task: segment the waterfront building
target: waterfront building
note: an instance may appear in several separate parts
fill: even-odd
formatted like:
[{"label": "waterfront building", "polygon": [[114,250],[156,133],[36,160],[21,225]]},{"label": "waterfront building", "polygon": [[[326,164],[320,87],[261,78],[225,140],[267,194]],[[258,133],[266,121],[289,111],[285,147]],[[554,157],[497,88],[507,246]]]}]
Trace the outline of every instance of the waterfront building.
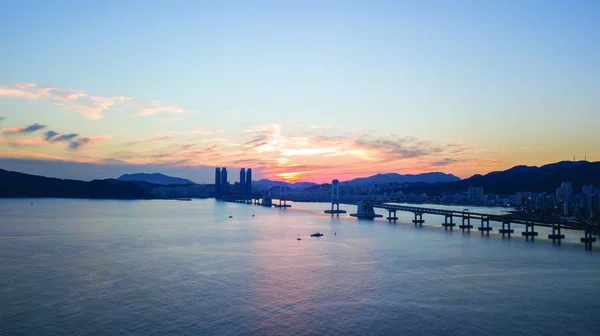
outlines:
[{"label": "waterfront building", "polygon": [[220,195],[228,195],[229,191],[229,184],[228,180],[227,171],[226,167],[222,167],[221,170],[221,178]]},{"label": "waterfront building", "polygon": [[241,168],[239,176],[239,184],[238,193],[241,194],[247,194],[246,181],[246,172],[245,168]]},{"label": "waterfront building", "polygon": [[556,199],[560,201],[569,202],[573,201],[572,200],[573,192],[573,188],[571,182],[563,182],[556,190]]},{"label": "waterfront building", "polygon": [[221,195],[221,187],[220,189],[221,183],[221,170],[218,166],[215,170],[215,194],[217,197]]},{"label": "waterfront building", "polygon": [[245,183],[246,189],[246,194],[252,194],[252,169],[250,168],[248,168],[246,172],[246,185]]}]

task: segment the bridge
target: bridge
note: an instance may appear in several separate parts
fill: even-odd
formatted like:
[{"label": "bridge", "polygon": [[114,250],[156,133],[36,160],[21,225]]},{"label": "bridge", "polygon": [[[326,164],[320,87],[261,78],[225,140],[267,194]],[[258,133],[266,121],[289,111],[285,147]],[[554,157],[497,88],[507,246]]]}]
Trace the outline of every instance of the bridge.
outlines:
[{"label": "bridge", "polygon": [[[541,216],[533,216],[525,214],[512,213],[508,214],[495,214],[472,212],[467,209],[462,211],[446,209],[414,206],[378,202],[362,201],[355,204],[340,201],[339,194],[339,184],[334,179],[332,186],[331,209],[323,211],[332,216],[346,213],[346,211],[338,209],[340,204],[357,205],[357,212],[349,215],[363,219],[375,219],[383,216],[374,212],[374,208],[387,210],[389,214],[386,218],[390,223],[398,221],[397,211],[409,212],[415,214],[412,223],[416,226],[422,226],[425,222],[423,218],[423,214],[444,216],[444,221],[440,224],[447,230],[451,230],[458,224],[454,222],[455,217],[460,220],[458,228],[468,232],[475,227],[471,221],[479,222],[478,230],[483,234],[488,234],[494,229],[490,226],[490,222],[497,222],[502,224],[498,231],[504,237],[514,233],[511,224],[524,225],[525,230],[520,234],[528,239],[534,239],[539,233],[535,231],[536,227],[552,228],[552,232],[547,238],[559,243],[566,237],[560,230],[568,230],[583,231],[584,237],[580,238],[580,242],[584,243],[586,249],[592,249],[592,245],[597,239],[593,236],[593,232],[600,232],[600,226],[583,220]],[[226,201],[267,206],[273,206],[271,197],[254,195],[241,198],[225,199]],[[292,205],[287,205],[285,195],[280,192],[279,204],[274,207],[286,208]]]}]

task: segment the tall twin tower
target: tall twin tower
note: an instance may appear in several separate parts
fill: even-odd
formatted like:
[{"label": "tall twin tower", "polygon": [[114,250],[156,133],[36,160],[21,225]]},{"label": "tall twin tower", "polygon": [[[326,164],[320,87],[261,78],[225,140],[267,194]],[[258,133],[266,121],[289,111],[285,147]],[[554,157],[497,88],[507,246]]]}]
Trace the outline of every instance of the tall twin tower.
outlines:
[{"label": "tall twin tower", "polygon": [[[217,167],[215,170],[215,192],[216,196],[223,196],[227,195],[231,193],[230,186],[227,176],[227,170],[225,166],[221,168]],[[240,171],[240,176],[239,183],[240,184],[236,183],[237,187],[233,192],[237,194],[246,195],[251,194],[252,190],[251,183],[252,185],[252,171],[250,167],[246,172],[246,169],[243,167]]]}]

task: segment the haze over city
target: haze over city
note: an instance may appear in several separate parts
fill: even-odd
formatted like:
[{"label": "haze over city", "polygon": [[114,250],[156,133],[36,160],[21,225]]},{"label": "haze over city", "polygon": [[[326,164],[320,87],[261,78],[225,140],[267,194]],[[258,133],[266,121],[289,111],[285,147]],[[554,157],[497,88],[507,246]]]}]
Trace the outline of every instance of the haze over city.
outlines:
[{"label": "haze over city", "polygon": [[574,158],[600,161],[598,126],[600,122],[600,28],[600,2],[591,1],[512,1],[394,2],[301,1],[217,2],[178,1],[176,7],[167,2],[129,1],[85,1],[35,2],[9,1],[0,5],[0,165],[6,169],[65,178],[91,179],[112,177],[131,172],[163,172],[208,184],[213,178],[214,166],[253,167],[255,177],[277,180],[325,182],[389,172],[406,174],[439,171],[464,178],[521,164],[538,165]]}]

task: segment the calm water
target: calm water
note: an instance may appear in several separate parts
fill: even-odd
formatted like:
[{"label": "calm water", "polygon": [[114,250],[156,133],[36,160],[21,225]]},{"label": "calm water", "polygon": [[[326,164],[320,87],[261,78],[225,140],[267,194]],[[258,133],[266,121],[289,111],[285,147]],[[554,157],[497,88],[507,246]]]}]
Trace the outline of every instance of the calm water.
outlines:
[{"label": "calm water", "polygon": [[[0,200],[0,335],[95,335],[118,334],[143,335],[201,335],[349,334],[360,335],[443,334],[472,335],[559,334],[600,335],[600,252],[585,251],[581,243],[553,245],[543,238],[529,243],[518,237],[504,240],[496,235],[482,237],[477,231],[467,235],[458,230],[447,232],[438,227],[443,217],[424,217],[429,225],[419,229],[407,224],[412,218],[410,214],[400,213],[401,223],[392,226],[384,220],[362,221],[346,217],[332,218],[322,214],[325,204],[295,204],[293,209],[281,210],[203,200],[189,202],[167,201],[99,201],[46,199],[32,200]],[[307,237],[316,230],[325,233],[321,238]],[[566,232],[575,243],[582,234]]]}]

